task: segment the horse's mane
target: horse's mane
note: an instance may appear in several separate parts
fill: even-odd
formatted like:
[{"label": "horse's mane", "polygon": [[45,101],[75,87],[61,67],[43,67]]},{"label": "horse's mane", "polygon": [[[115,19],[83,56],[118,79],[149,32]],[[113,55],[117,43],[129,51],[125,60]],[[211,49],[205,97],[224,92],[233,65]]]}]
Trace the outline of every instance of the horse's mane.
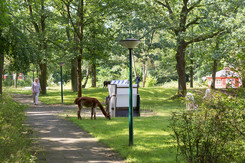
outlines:
[{"label": "horse's mane", "polygon": [[78,104],[81,100],[81,97],[77,97],[74,102],[74,104]]}]

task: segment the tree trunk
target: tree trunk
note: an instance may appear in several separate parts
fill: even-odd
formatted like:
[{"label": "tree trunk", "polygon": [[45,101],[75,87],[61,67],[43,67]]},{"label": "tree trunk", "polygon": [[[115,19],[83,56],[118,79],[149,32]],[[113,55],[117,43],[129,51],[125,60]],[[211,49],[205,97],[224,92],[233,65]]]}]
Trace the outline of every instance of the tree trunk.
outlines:
[{"label": "tree trunk", "polygon": [[3,52],[1,52],[0,57],[0,95],[2,95],[2,79],[3,75],[4,61],[4,56]]},{"label": "tree trunk", "polygon": [[[41,13],[40,19],[34,19],[33,9],[32,6],[32,2],[29,0],[26,1],[29,3],[27,3],[30,16],[31,23],[32,23],[34,28],[37,35],[40,36],[36,43],[38,47],[39,53],[46,52],[47,52],[47,44],[45,36],[46,32],[45,33],[46,26],[45,22],[46,18],[48,18],[47,14],[45,11],[45,4],[44,0],[41,1],[41,7],[39,12]],[[47,80],[47,64],[45,58],[39,65],[40,71],[39,78],[41,89],[41,94],[46,94]],[[38,73],[38,68],[37,71]],[[34,9],[36,9],[35,7]]]},{"label": "tree trunk", "polygon": [[92,87],[96,87],[96,64],[94,61],[92,64]]},{"label": "tree trunk", "polygon": [[[215,89],[216,73],[217,71],[218,61],[219,60],[215,59],[213,61],[213,67],[212,78],[211,89]],[[216,45],[215,50],[217,50],[218,52],[219,48],[219,37],[217,37],[216,40]]]},{"label": "tree trunk", "polygon": [[20,73],[16,72],[14,83],[14,87],[17,88],[17,85],[19,74]]},{"label": "tree trunk", "polygon": [[46,93],[47,81],[47,64],[45,63],[41,63],[39,64],[40,72],[40,76],[39,74],[40,80],[39,78],[41,89],[41,94],[45,95],[47,92]]},{"label": "tree trunk", "polygon": [[142,87],[145,87],[146,80],[148,69],[149,61],[149,57],[147,57],[147,59],[146,64],[144,61],[143,70],[143,76]]},{"label": "tree trunk", "polygon": [[185,62],[186,64],[185,58],[185,54],[186,46],[187,46],[184,40],[179,40],[181,41],[177,41],[179,45],[178,44],[176,58],[177,62],[176,67],[178,75],[178,91],[179,95],[185,96],[186,90],[186,84],[185,67]]},{"label": "tree trunk", "polygon": [[80,54],[77,59],[77,63],[78,65],[77,69],[78,77],[77,75],[78,81],[78,97],[82,97],[82,72],[81,67],[82,63],[83,51],[83,36],[84,20],[84,0],[80,0],[78,5],[77,20],[77,27],[74,29],[76,33],[76,36],[78,40],[80,46],[79,48],[79,52]]},{"label": "tree trunk", "polygon": [[245,88],[245,77],[243,75],[242,80],[242,86],[240,87]]},{"label": "tree trunk", "polygon": [[82,83],[81,85],[82,79],[82,75],[81,66],[81,62],[82,58],[80,57],[78,57],[77,60],[77,66],[78,64],[77,69],[77,79],[78,93],[78,97],[82,97]]},{"label": "tree trunk", "polygon": [[72,92],[77,92],[77,61],[78,60],[74,59],[72,60],[71,61],[71,86]]},{"label": "tree trunk", "polygon": [[86,75],[86,76],[83,86],[82,84],[82,88],[85,88],[90,74],[90,67],[88,63],[88,65]]},{"label": "tree trunk", "polygon": [[190,72],[190,87],[193,88],[193,82],[194,78],[193,75],[194,77],[193,63],[193,59],[191,59],[191,63]]},{"label": "tree trunk", "polygon": [[211,89],[215,89],[215,81],[216,77],[217,67],[218,64],[216,59],[214,59],[213,66],[212,79],[211,85]]}]

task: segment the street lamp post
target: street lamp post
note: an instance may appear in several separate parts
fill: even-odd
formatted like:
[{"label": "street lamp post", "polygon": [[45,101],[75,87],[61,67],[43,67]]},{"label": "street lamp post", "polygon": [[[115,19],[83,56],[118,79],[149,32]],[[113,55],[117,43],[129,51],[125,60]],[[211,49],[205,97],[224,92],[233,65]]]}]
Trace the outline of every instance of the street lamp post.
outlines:
[{"label": "street lamp post", "polygon": [[132,51],[140,42],[140,40],[134,39],[125,39],[127,40],[122,40],[120,41],[122,45],[129,49],[129,146],[132,146],[133,144],[133,114],[132,97]]},{"label": "street lamp post", "polygon": [[61,63],[58,63],[60,67],[61,81],[61,101],[63,105],[63,85],[62,72],[62,67],[64,64],[64,62],[59,62]]}]

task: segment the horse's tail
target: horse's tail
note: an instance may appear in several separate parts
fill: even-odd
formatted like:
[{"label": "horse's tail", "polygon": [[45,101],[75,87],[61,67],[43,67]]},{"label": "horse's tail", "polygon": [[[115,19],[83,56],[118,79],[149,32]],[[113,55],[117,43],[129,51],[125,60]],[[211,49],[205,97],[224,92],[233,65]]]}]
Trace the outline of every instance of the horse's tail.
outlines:
[{"label": "horse's tail", "polygon": [[77,97],[74,102],[74,104],[79,104],[80,100],[81,102],[81,97]]},{"label": "horse's tail", "polygon": [[107,113],[102,105],[98,100],[97,103],[97,104],[106,118],[109,119],[110,119],[110,114]]}]

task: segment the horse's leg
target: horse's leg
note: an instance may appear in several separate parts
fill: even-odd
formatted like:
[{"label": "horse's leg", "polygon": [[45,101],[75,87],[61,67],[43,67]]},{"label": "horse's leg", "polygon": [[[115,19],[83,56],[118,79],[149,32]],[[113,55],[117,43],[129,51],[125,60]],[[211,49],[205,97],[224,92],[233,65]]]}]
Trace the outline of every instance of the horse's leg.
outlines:
[{"label": "horse's leg", "polygon": [[81,120],[81,116],[80,113],[82,108],[81,104],[78,104],[78,109],[77,116],[78,114],[78,119]]},{"label": "horse's leg", "polygon": [[96,119],[96,107],[92,108],[94,109],[94,119]]},{"label": "horse's leg", "polygon": [[92,106],[91,109],[91,121],[93,118],[93,113],[94,115],[93,111],[94,111]]}]

